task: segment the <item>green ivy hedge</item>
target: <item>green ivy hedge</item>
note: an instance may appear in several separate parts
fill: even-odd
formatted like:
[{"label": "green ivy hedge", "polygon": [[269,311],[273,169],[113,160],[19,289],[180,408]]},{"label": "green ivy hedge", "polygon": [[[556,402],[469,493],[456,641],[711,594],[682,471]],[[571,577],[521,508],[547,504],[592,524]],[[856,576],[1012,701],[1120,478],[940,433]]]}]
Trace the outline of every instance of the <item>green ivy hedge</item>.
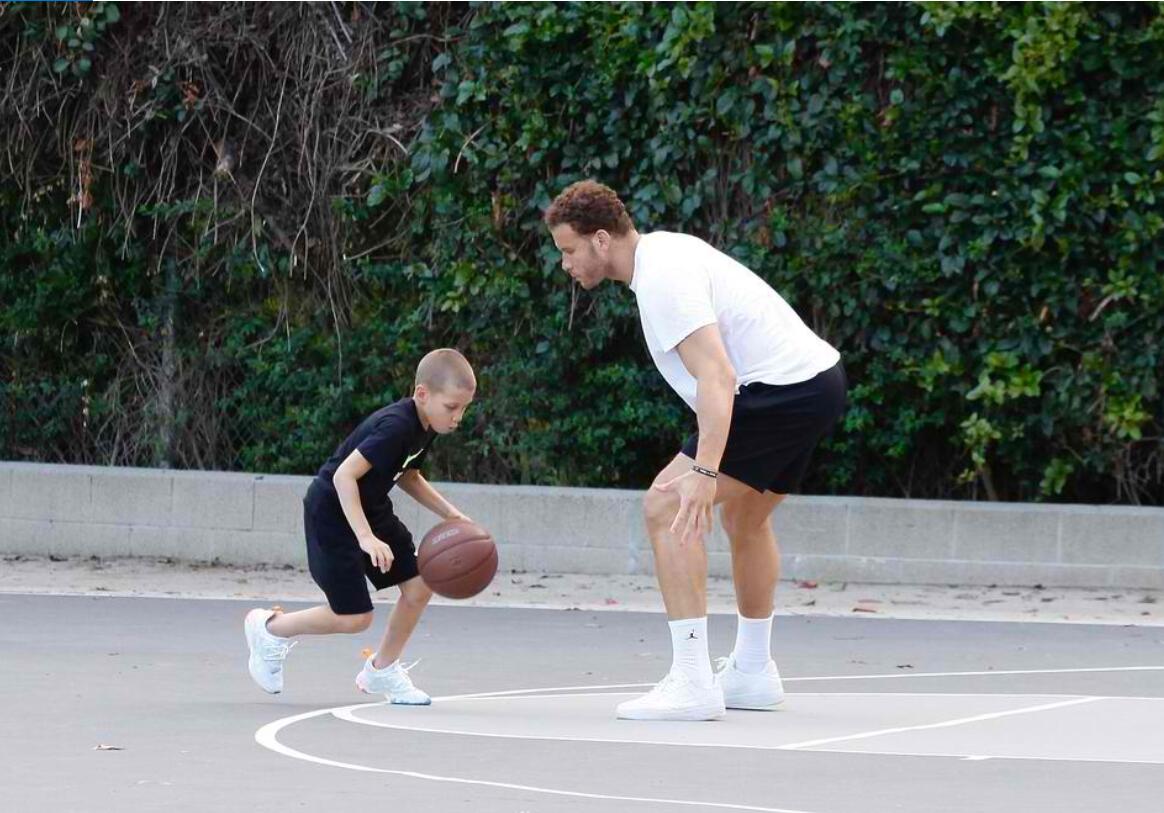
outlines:
[{"label": "green ivy hedge", "polygon": [[[456,344],[477,364],[482,388],[470,422],[433,455],[433,475],[457,480],[643,487],[694,423],[652,368],[643,348],[631,293],[613,284],[590,294],[570,289],[539,213],[568,182],[594,176],[620,190],[639,228],[691,231],[728,251],[773,283],[815,330],[842,350],[853,387],[845,423],[823,449],[805,490],[862,495],[1164,503],[1162,214],[1164,127],[1164,21],[1159,4],[408,4],[376,6],[169,9],[96,3],[82,8],[24,5],[0,18],[3,66],[56,101],[30,110],[32,94],[3,100],[5,122],[18,111],[57,135],[38,142],[5,123],[27,169],[0,175],[1,457],[309,473],[362,414],[407,390],[414,361],[429,347]],[[238,167],[218,173],[232,138]]]}]

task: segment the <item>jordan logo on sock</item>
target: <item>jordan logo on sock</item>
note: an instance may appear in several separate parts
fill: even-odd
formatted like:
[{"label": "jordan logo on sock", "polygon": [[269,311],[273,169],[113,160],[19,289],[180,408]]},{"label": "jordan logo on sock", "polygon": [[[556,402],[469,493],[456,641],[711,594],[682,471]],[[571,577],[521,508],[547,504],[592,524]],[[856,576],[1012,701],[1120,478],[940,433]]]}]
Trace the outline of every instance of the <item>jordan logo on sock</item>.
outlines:
[{"label": "jordan logo on sock", "polygon": [[689,635],[687,640],[697,640],[697,636],[693,630],[689,632]]}]

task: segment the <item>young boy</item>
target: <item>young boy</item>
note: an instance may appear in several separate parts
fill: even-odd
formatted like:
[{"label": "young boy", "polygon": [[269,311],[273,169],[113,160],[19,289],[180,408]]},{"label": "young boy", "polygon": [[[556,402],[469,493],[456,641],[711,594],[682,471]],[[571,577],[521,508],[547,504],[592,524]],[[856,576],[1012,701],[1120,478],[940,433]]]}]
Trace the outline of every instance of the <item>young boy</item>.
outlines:
[{"label": "young boy", "polygon": [[396,484],[421,505],[445,519],[466,517],[427,482],[418,470],[435,436],[455,431],[475,394],[476,380],[469,362],[455,349],[438,349],[427,354],[417,366],[414,395],[375,411],[349,435],[317,473],[304,498],[304,523],[310,574],[327,597],[327,605],[290,613],[256,608],[245,617],[245,634],[250,651],[249,672],[257,684],[270,694],[282,692],[284,660],[298,635],[363,632],[372,624],[373,608],[364,577],[378,590],[399,584],[400,592],[378,651],[368,658],[355,682],[364,693],[383,693],[393,704],[428,705],[431,697],[415,687],[398,659],[432,594],[419,576],[412,535],[394,513],[388,493]]}]

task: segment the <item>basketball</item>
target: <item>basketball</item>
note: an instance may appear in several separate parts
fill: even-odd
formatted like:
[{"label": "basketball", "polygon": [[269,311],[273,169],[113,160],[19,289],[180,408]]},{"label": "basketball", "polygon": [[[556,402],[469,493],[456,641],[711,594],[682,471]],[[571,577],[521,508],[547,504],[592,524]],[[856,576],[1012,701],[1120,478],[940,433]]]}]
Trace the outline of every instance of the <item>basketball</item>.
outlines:
[{"label": "basketball", "polygon": [[422,539],[418,552],[418,563],[420,574],[426,584],[437,594],[451,599],[465,599],[478,594],[490,584],[498,568],[498,553],[493,539],[487,531],[474,523],[459,518],[441,522],[429,530]]}]

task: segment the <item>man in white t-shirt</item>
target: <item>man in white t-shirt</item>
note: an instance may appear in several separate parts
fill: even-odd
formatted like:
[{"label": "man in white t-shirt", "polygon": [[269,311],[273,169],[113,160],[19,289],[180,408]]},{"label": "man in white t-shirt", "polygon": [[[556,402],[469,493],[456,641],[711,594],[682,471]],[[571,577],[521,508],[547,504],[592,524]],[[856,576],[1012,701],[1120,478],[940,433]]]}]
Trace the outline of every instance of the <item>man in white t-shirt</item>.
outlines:
[{"label": "man in white t-shirt", "polygon": [[[830,431],[844,410],[846,382],[838,351],[814,334],[768,284],[741,264],[694,236],[669,232],[637,233],[616,192],[590,179],[570,186],[555,199],[543,216],[569,275],[586,290],[608,279],[627,284],[636,296],[643,332],[651,357],[666,381],[697,414],[698,431],[657,477],[643,500],[647,525],[672,634],[673,664],[667,676],[646,695],[618,705],[618,716],[625,719],[702,720],[723,716],[726,708],[771,709],[783,701],[783,688],[770,648],[774,592],[779,576],[779,552],[769,519],[774,508],[801,483],[814,446]],[[739,615],[735,647],[713,675],[706,637],[706,553],[702,543],[717,503],[730,544]]]}]

